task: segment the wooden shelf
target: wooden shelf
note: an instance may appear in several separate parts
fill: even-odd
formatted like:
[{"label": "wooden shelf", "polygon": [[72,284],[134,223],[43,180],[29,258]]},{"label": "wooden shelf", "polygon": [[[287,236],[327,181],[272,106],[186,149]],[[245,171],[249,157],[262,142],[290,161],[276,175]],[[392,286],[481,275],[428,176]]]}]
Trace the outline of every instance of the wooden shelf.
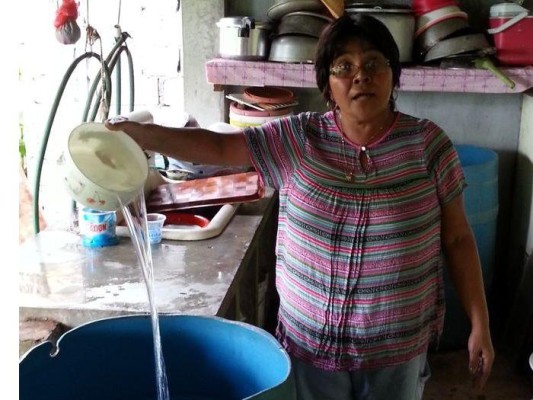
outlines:
[{"label": "wooden shelf", "polygon": [[[467,68],[448,69],[420,66],[410,66],[402,68],[400,91],[429,92],[489,93],[501,93],[514,94],[521,93],[533,88],[533,65],[521,68],[502,68],[500,69],[516,83],[514,90],[508,87],[491,72],[483,69]],[[217,88],[227,85],[242,86],[278,86],[308,88],[316,88],[314,64],[300,64],[271,62],[243,61],[217,58],[209,61],[205,64],[207,81]]]}]

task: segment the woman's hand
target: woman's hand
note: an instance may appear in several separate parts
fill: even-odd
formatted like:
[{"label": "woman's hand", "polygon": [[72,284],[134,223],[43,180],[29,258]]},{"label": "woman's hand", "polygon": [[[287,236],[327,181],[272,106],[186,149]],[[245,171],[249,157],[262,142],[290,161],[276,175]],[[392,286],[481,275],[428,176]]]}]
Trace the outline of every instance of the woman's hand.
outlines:
[{"label": "woman's hand", "polygon": [[138,123],[139,122],[130,121],[126,118],[120,116],[109,119],[105,122],[105,127],[112,131],[121,131],[125,133],[131,137],[138,145],[145,149],[145,145],[142,142],[142,133],[144,130],[144,124]]},{"label": "woman's hand", "polygon": [[476,246],[476,241],[466,217],[462,194],[444,205],[442,217],[442,239],[446,257],[446,261],[450,277],[455,286],[458,296],[471,323],[472,329],[468,342],[469,360],[469,370],[473,376],[474,389],[480,394],[484,387],[490,374],[494,358],[494,351],[491,340],[488,310],[486,302],[481,266]]},{"label": "woman's hand", "polygon": [[469,361],[469,370],[472,375],[474,390],[478,393],[482,392],[491,372],[495,356],[494,350],[492,344],[490,333],[488,328],[482,329],[473,328],[468,341]]}]

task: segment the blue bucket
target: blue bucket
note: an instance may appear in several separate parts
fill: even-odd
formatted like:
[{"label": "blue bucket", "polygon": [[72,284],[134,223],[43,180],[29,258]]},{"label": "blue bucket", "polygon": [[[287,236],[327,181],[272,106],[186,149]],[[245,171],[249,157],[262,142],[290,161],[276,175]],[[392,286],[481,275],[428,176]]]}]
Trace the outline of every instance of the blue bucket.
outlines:
[{"label": "blue bucket", "polygon": [[[481,264],[485,290],[488,295],[492,283],[495,263],[497,224],[499,204],[498,199],[498,154],[492,150],[472,145],[455,145],[465,174],[467,186],[464,192],[464,200],[466,216],[472,228],[475,237]],[[470,330],[470,323],[463,309],[449,277],[446,271],[445,276],[446,308],[446,314],[443,334],[439,345],[443,348],[459,348],[466,347]]]},{"label": "blue bucket", "polygon": [[[265,331],[248,324],[212,317],[173,315],[161,315],[159,318],[163,356],[165,360],[170,399],[212,400],[256,399],[267,400],[296,398],[289,357],[272,335]],[[57,344],[57,354],[53,356],[54,347],[49,341],[36,346],[22,357],[19,364],[19,400],[85,400],[106,399],[157,400],[157,394],[152,327],[149,315],[103,319],[74,328],[61,336]]]}]

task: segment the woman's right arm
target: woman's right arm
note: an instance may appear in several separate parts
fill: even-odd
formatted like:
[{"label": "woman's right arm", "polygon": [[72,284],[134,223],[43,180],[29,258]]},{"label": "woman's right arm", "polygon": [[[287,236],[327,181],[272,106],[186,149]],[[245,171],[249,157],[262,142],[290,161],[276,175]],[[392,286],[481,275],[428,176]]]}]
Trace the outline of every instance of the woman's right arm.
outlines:
[{"label": "woman's right arm", "polygon": [[106,121],[105,126],[112,131],[123,131],[139,144],[141,148],[153,151],[175,159],[202,164],[236,166],[251,166],[247,144],[243,132],[229,133],[219,133],[200,128],[175,128],[152,124],[143,124],[127,120],[118,122]]}]

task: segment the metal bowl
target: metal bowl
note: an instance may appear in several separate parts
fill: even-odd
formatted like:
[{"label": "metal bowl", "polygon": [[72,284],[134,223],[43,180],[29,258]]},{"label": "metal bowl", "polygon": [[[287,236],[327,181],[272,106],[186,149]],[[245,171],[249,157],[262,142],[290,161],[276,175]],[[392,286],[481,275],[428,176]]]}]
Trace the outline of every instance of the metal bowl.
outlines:
[{"label": "metal bowl", "polygon": [[319,0],[276,0],[273,6],[270,7],[267,12],[267,16],[270,20],[275,21],[279,20],[285,15],[293,12],[300,11],[308,11],[322,13],[327,13],[327,9],[323,3]]},{"label": "metal bowl", "polygon": [[424,58],[424,62],[428,62],[460,54],[477,51],[490,48],[490,46],[484,34],[469,34],[445,39],[439,42],[427,52]]},{"label": "metal bowl", "polygon": [[269,57],[269,61],[277,62],[296,63],[313,63],[314,61],[316,48],[318,41],[318,39],[314,37],[303,35],[282,35],[274,38],[272,42]]},{"label": "metal bowl", "polygon": [[282,17],[277,29],[277,35],[296,34],[306,35],[318,38],[325,27],[328,23],[332,22],[332,19],[322,14],[302,11],[290,13]]},{"label": "metal bowl", "polygon": [[447,38],[451,37],[452,35],[457,36],[470,30],[468,21],[462,18],[451,18],[439,22],[427,28],[422,33],[415,37],[415,51],[420,55],[421,55],[428,51],[440,41]]},{"label": "metal bowl", "polygon": [[417,16],[416,21],[416,26],[415,31],[418,32],[423,30],[424,28],[437,21],[453,17],[453,16],[458,17],[459,13],[464,14],[467,19],[467,14],[462,11],[458,6],[446,6],[444,7],[438,8],[426,13]]}]

